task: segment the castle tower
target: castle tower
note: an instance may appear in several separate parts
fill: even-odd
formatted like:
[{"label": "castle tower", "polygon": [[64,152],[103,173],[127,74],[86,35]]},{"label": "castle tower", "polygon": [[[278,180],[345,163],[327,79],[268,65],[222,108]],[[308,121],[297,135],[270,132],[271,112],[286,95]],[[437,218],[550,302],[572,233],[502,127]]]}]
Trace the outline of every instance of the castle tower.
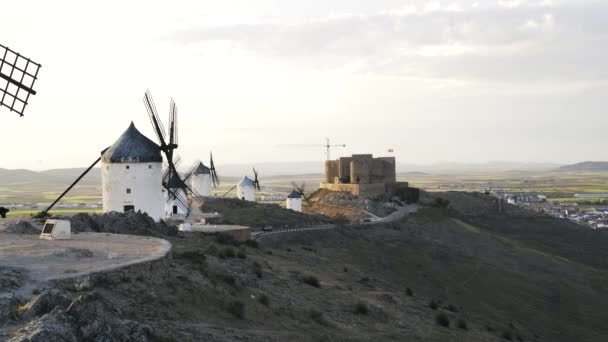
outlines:
[{"label": "castle tower", "polygon": [[103,213],[114,211],[118,212],[139,211],[145,212],[157,222],[163,217],[162,168],[162,158],[160,149],[158,145],[140,133],[132,122],[127,130],[121,135],[115,143],[102,154],[101,162],[102,172]]},{"label": "castle tower", "polygon": [[208,197],[213,195],[212,188],[212,182],[210,169],[201,162],[200,161],[198,165],[193,171],[190,179],[191,181],[191,187],[194,192],[199,195],[204,197]]},{"label": "castle tower", "polygon": [[287,196],[286,203],[286,208],[289,209],[293,210],[297,212],[302,212],[302,195],[299,191],[294,190]]},{"label": "castle tower", "polygon": [[240,199],[248,201],[255,201],[256,197],[256,192],[255,185],[254,181],[245,176],[237,185],[237,197]]}]

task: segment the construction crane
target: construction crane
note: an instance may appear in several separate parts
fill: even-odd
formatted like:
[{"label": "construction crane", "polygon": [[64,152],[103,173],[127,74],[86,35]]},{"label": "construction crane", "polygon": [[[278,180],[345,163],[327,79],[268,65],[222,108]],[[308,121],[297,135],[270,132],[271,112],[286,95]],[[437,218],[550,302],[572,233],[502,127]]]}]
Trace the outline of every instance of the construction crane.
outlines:
[{"label": "construction crane", "polygon": [[325,146],[326,150],[327,160],[331,160],[330,151],[332,147],[346,147],[346,145],[344,144],[330,144],[330,139],[328,138],[326,138],[326,142]]},{"label": "construction crane", "polygon": [[297,148],[306,147],[324,147],[326,150],[327,161],[331,159],[331,148],[334,147],[346,147],[346,145],[344,144],[331,144],[330,139],[326,137],[325,141],[326,140],[325,144],[320,145],[318,144],[286,144],[278,145],[278,147],[299,147]]}]

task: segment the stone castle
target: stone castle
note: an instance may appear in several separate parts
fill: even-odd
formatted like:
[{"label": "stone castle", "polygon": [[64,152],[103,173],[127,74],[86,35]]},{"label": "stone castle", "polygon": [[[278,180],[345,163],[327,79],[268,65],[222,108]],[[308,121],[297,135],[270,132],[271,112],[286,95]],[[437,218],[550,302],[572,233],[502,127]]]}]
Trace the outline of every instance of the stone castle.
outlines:
[{"label": "stone castle", "polygon": [[342,157],[336,160],[327,160],[325,163],[325,182],[321,183],[321,188],[336,191],[349,192],[354,195],[366,197],[375,197],[385,195],[392,195],[400,188],[408,188],[408,182],[397,182],[396,175],[396,162],[394,157],[384,157],[374,158],[372,154],[356,154],[349,157]]}]

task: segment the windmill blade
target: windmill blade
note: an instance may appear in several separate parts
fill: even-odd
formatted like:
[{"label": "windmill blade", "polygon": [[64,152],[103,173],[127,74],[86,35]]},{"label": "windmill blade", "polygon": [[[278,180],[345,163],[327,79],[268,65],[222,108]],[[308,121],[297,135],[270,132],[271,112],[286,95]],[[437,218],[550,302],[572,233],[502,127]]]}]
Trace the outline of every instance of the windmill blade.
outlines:
[{"label": "windmill blade", "polygon": [[177,121],[177,107],[172,97],[170,101],[169,124],[169,144],[175,146],[176,148],[178,144]]},{"label": "windmill blade", "polygon": [[5,106],[12,112],[16,112],[22,117],[31,95],[36,95],[34,87],[41,65],[24,56],[0,44],[0,107]]},{"label": "windmill blade", "polygon": [[189,170],[184,177],[184,182],[187,182],[192,176],[194,172],[198,166],[201,162],[202,161],[198,160],[189,168]]},{"label": "windmill blade", "polygon": [[234,186],[227,191],[227,192],[222,195],[222,198],[226,197],[227,195],[237,187],[237,185],[234,185]]},{"label": "windmill blade", "polygon": [[160,119],[152,98],[152,96],[149,90],[147,90],[144,96],[143,101],[147,111],[154,130],[156,134],[162,149],[166,149],[166,145],[165,140],[166,136],[165,129]]},{"label": "windmill blade", "polygon": [[220,181],[214,164],[212,152],[210,152],[210,171],[213,184],[213,187],[216,188],[220,185]]}]

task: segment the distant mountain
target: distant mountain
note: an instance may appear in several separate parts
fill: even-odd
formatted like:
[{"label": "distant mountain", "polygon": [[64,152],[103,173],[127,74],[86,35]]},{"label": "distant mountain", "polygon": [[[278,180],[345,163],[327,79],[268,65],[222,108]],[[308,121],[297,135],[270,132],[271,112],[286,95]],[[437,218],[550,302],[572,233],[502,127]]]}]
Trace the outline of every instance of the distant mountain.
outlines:
[{"label": "distant mountain", "polygon": [[[69,185],[79,176],[84,172],[85,168],[56,169],[43,171],[35,171],[20,169],[12,170],[0,168],[0,186],[6,186],[18,184],[30,184],[53,185]],[[81,184],[94,185],[101,183],[101,170],[98,168],[94,168],[81,180]]]},{"label": "distant mountain", "polygon": [[585,161],[580,163],[569,165],[562,166],[557,170],[566,172],[595,171],[608,171],[608,162],[589,161]]}]

